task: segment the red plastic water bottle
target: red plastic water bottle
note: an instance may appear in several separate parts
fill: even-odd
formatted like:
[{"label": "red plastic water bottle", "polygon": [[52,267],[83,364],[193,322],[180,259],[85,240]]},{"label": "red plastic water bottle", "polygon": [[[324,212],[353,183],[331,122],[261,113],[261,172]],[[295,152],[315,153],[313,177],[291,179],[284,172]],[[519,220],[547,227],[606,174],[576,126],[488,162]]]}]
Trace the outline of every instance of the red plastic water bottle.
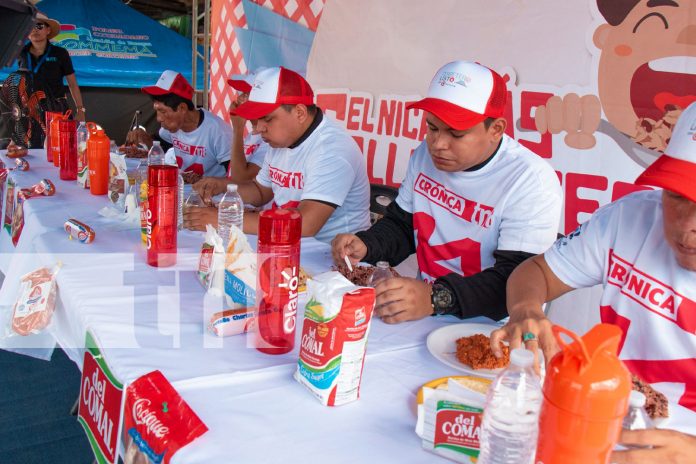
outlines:
[{"label": "red plastic water bottle", "polygon": [[166,267],[176,264],[177,242],[178,196],[178,168],[174,166],[161,164],[162,165],[149,165],[148,170],[148,204],[146,212],[147,247],[147,264],[156,267]]},{"label": "red plastic water bottle", "polygon": [[[54,139],[51,137],[55,137],[56,142],[55,143],[56,147],[55,150],[59,150],[59,139],[57,135],[57,123],[56,121],[55,126],[52,124],[54,120],[58,120],[62,118],[63,114],[59,112],[55,112],[45,111],[45,146],[47,157],[47,161],[53,164],[54,148],[52,144]],[[56,134],[52,136],[52,128],[56,126]]]},{"label": "red plastic water bottle", "polygon": [[302,225],[301,215],[297,210],[285,209],[273,209],[261,212],[259,216],[258,239],[257,324],[256,347],[259,351],[269,354],[283,354],[292,350],[295,342],[296,316],[298,308],[298,295],[300,260],[300,244]]},{"label": "red plastic water bottle", "polygon": [[101,128],[94,123],[88,122],[87,127],[90,132],[90,136],[87,142],[87,161],[89,173],[90,192],[94,195],[107,195],[109,186],[109,179],[110,143],[109,139]]},{"label": "red plastic water bottle", "polygon": [[60,144],[59,167],[59,176],[61,180],[77,180],[77,122],[74,120],[60,120],[58,125],[59,129]]}]

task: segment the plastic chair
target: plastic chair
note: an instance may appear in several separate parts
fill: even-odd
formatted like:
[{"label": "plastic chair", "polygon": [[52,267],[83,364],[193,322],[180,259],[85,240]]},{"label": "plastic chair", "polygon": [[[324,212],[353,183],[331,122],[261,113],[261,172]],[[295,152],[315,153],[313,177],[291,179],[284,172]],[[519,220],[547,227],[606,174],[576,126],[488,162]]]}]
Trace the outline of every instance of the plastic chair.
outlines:
[{"label": "plastic chair", "polygon": [[379,184],[370,184],[370,215],[371,223],[373,224],[385,214],[387,206],[398,196],[398,190],[397,188]]}]

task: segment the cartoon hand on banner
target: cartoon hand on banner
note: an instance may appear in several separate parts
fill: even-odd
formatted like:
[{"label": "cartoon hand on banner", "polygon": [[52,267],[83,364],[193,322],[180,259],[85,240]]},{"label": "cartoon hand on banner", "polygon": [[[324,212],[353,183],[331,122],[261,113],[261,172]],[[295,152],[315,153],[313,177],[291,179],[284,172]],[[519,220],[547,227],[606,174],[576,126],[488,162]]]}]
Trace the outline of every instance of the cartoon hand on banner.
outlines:
[{"label": "cartoon hand on banner", "polygon": [[567,132],[564,141],[569,147],[579,149],[589,149],[595,146],[596,140],[593,134],[599,126],[601,115],[601,103],[596,95],[585,95],[581,97],[574,93],[569,93],[562,98],[558,96],[552,96],[545,105],[537,107],[535,114],[536,129],[542,134],[546,133],[557,134],[563,131]]}]

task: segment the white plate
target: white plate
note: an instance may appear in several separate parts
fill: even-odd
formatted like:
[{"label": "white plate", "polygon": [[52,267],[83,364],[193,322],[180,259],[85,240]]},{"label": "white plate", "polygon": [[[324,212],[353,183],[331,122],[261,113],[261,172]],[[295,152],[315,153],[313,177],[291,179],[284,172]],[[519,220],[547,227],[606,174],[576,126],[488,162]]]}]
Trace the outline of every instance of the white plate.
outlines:
[{"label": "white plate", "polygon": [[456,340],[460,338],[478,334],[489,336],[498,326],[494,325],[473,323],[456,324],[448,325],[435,330],[428,335],[426,343],[428,350],[436,359],[453,368],[471,375],[489,378],[494,378],[504,368],[492,369],[474,369],[467,365],[460,362],[456,357]]}]

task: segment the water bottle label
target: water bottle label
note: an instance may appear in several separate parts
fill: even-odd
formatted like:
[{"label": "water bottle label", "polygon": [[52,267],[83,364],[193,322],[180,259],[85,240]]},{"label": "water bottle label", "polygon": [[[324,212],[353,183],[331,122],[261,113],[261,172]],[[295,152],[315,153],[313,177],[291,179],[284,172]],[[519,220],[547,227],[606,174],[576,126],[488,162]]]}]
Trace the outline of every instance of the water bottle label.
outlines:
[{"label": "water bottle label", "polygon": [[478,457],[480,445],[479,441],[480,437],[483,413],[483,409],[469,406],[464,404],[448,401],[438,401],[437,406],[435,426],[434,448],[446,449],[474,457]]},{"label": "water bottle label", "polygon": [[234,302],[243,306],[253,306],[255,303],[255,290],[247,285],[246,283],[229,271],[225,269],[225,292]]}]

